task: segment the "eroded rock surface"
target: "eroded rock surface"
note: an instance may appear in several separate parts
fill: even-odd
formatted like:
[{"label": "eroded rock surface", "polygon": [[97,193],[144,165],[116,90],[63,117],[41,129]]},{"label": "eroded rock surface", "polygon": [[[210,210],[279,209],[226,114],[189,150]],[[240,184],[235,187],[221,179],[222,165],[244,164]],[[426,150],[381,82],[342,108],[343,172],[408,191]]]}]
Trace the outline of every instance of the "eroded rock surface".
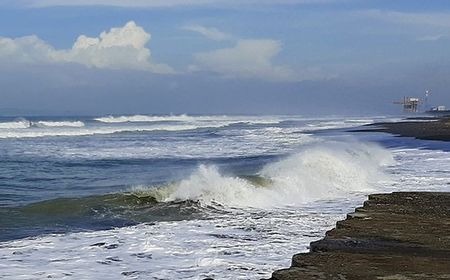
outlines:
[{"label": "eroded rock surface", "polygon": [[354,213],[348,214],[347,219],[337,223],[336,228],[327,232],[324,239],[311,243],[310,253],[306,253],[294,255],[291,268],[279,270],[273,273],[271,280],[312,279],[334,279],[338,280],[369,279],[392,280],[427,279],[450,279],[450,193],[412,192],[402,192],[398,193],[370,195],[363,207],[356,209]]}]

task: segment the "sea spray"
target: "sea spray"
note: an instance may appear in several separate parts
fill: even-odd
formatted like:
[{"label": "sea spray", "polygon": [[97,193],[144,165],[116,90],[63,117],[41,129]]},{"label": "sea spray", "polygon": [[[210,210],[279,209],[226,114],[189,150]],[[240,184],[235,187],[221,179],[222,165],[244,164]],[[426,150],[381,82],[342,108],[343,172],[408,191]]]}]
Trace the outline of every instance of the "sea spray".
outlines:
[{"label": "sea spray", "polygon": [[[43,137],[66,136],[76,137],[77,136],[100,135],[129,132],[140,132],[163,131],[178,131],[193,130],[204,127],[210,127],[213,125],[205,125],[201,126],[195,125],[169,125],[171,124],[163,125],[133,126],[118,127],[86,127],[83,125],[75,123],[75,124],[48,125],[39,125],[41,124],[26,127],[26,124],[17,123],[17,126],[14,122],[15,128],[27,128],[29,127],[34,128],[29,130],[23,129],[19,130],[7,129],[2,129],[0,124],[0,139],[7,138],[30,138]],[[7,124],[11,126],[12,122]]]},{"label": "sea spray", "polygon": [[21,129],[28,128],[31,126],[31,122],[25,119],[17,119],[17,120],[10,122],[0,122],[0,129]]},{"label": "sea spray", "polygon": [[301,151],[282,160],[265,166],[259,174],[264,177],[273,181],[272,187],[275,192],[274,196],[279,199],[279,203],[293,205],[323,199],[327,199],[344,196],[351,192],[363,192],[375,190],[378,181],[387,179],[382,167],[395,163],[390,152],[375,144],[326,142],[327,143],[315,144],[304,147]]},{"label": "sea spray", "polygon": [[134,115],[114,116],[110,115],[96,118],[94,118],[95,121],[103,123],[108,123],[112,124],[117,123],[134,123],[157,122],[178,122],[201,123],[209,122],[210,123],[225,123],[229,124],[236,123],[259,124],[277,124],[281,121],[280,117],[271,117],[262,119],[258,117],[254,116],[194,116],[183,114],[179,115],[168,115],[164,116],[148,115]]},{"label": "sea spray", "polygon": [[187,121],[192,119],[193,118],[184,114],[182,115],[176,115],[160,116],[142,115],[120,116],[114,116],[110,115],[108,116],[95,118],[94,120],[99,122],[110,123],[115,123],[138,122],[149,122],[172,121]]},{"label": "sea spray", "polygon": [[[214,129],[203,129],[178,132],[143,132],[121,133],[91,137],[45,137],[38,139],[1,139],[2,160],[1,169],[3,188],[0,196],[4,207],[0,216],[1,258],[0,279],[39,279],[44,278],[87,279],[122,278],[194,279],[211,277],[215,279],[254,279],[269,278],[273,270],[288,266],[291,254],[307,251],[311,242],[319,239],[350,211],[362,203],[367,192],[345,190],[321,196],[335,195],[336,199],[319,200],[303,204],[296,193],[290,197],[289,180],[282,182],[281,178],[303,175],[290,166],[284,174],[284,168],[274,168],[280,163],[292,158],[291,163],[302,168],[307,163],[297,164],[301,158],[307,159],[306,151],[310,151],[309,164],[313,167],[319,150],[345,162],[347,158],[368,174],[363,181],[377,192],[426,190],[431,191],[448,191],[450,178],[450,156],[445,143],[426,142],[408,138],[399,138],[386,134],[349,133],[342,129],[309,133],[308,124],[321,124],[324,120],[298,118],[294,121],[285,121],[284,117],[279,125],[253,125],[245,123]],[[204,199],[198,193],[190,196],[197,201],[183,200],[161,202],[176,191],[182,179],[189,181],[200,163],[204,163],[207,177],[215,169],[219,177],[241,179],[252,191],[246,200],[234,202],[237,207],[227,205],[219,206],[214,201],[214,194]],[[11,133],[49,131],[53,135],[62,131],[90,133],[108,129],[133,130],[163,124],[149,123],[107,124],[84,118],[72,119],[86,122],[86,127],[10,129]],[[386,144],[396,157],[396,165],[382,168],[392,160],[390,154],[379,147],[358,143],[337,144],[329,142],[330,138],[347,138],[349,134],[356,138],[371,139]],[[141,194],[122,192],[136,185],[148,186]],[[167,191],[159,196],[149,194],[155,185]],[[391,173],[393,182],[382,183],[384,172]],[[336,118],[336,124],[327,124],[339,129],[346,119]],[[38,120],[59,121],[69,119],[47,118]],[[319,140],[323,145],[304,145]],[[273,117],[260,116],[261,123]],[[2,122],[12,122],[17,119],[3,118]],[[295,207],[283,207],[290,203],[294,200]],[[252,202],[261,208],[248,208]],[[184,123],[166,123],[172,126]],[[343,170],[335,163],[336,170]],[[0,129],[0,135],[8,131]],[[261,190],[269,190],[263,196]],[[322,158],[321,162],[331,162]]]},{"label": "sea spray", "polygon": [[323,199],[342,197],[353,192],[365,192],[375,190],[378,180],[385,180],[386,176],[382,170],[384,166],[395,163],[392,156],[387,150],[374,144],[328,142],[304,147],[301,151],[276,162],[269,164],[262,168],[259,174],[264,184],[257,184],[258,180],[249,180],[242,178],[222,175],[216,166],[200,165],[196,171],[188,178],[170,186],[171,192],[165,191],[162,201],[166,202],[180,200],[194,200],[206,205],[215,204],[236,207],[253,207],[262,208],[297,205]]},{"label": "sea spray", "polygon": [[33,124],[39,127],[83,127],[86,125],[81,121],[39,121],[35,123],[33,123]]},{"label": "sea spray", "polygon": [[251,203],[253,198],[256,196],[261,196],[261,193],[269,191],[264,189],[259,189],[248,181],[237,177],[225,176],[221,174],[216,166],[212,166],[200,165],[196,171],[187,179],[183,180],[175,185],[175,190],[163,201],[186,200],[197,200],[202,203],[209,205],[213,203],[217,203],[222,205],[237,206],[261,206],[258,200],[256,205]]}]

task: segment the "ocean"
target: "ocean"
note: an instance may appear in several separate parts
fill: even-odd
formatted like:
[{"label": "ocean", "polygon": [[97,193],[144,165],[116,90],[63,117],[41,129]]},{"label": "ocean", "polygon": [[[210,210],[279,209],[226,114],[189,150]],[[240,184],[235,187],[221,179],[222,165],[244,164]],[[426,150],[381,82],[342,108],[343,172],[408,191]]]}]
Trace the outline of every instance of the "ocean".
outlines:
[{"label": "ocean", "polygon": [[361,205],[369,193],[422,190],[437,191],[450,191],[450,143],[402,138],[383,133],[354,132],[350,131],[362,125],[382,121],[396,121],[398,117],[378,116],[368,117],[242,116],[168,115],[164,116],[135,115],[128,116],[0,118],[0,279],[197,279],[254,279],[269,278],[272,271],[289,266],[292,254],[308,251],[309,242],[319,239],[349,212]]}]

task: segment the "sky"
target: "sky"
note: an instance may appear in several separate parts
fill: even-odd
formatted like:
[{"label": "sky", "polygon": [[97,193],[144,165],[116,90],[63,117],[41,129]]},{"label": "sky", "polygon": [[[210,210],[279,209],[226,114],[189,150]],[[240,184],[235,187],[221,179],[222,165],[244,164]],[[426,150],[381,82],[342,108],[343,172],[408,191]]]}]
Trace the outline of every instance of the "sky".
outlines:
[{"label": "sky", "polygon": [[425,90],[431,90],[429,105],[450,105],[450,2],[446,0],[230,0],[139,0],[130,1],[110,0],[0,0],[0,115],[93,115],[116,114],[268,114],[329,115],[380,115],[401,113],[401,108],[391,103],[406,96],[424,97]]}]

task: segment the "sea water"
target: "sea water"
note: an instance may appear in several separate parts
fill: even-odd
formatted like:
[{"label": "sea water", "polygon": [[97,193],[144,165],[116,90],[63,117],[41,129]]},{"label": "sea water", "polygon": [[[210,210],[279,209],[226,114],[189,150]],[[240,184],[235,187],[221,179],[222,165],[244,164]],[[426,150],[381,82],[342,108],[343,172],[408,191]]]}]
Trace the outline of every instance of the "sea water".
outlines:
[{"label": "sea water", "polygon": [[292,254],[307,251],[310,242],[319,239],[349,212],[362,204],[368,193],[415,190],[450,191],[450,147],[448,143],[399,138],[388,134],[351,132],[353,128],[378,121],[395,120],[387,117],[344,117],[310,118],[299,116],[247,116],[136,115],[126,116],[0,118],[0,279],[38,279],[45,278],[68,279],[201,279],[208,277],[219,279],[255,279],[268,278],[273,270],[289,266]]}]

